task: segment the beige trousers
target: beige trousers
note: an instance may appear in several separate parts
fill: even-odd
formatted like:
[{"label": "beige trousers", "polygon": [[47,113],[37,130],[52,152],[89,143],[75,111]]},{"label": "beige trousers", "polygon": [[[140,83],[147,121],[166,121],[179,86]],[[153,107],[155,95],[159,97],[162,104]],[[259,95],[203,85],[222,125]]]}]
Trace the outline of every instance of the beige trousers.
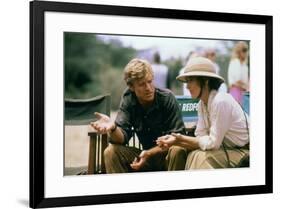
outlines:
[{"label": "beige trousers", "polygon": [[[192,169],[206,169],[223,168],[227,168],[228,166],[228,161],[227,156],[222,146],[219,150],[211,150],[205,151],[199,150],[195,150],[189,153],[188,156],[186,163],[185,169],[187,170]],[[230,167],[235,168],[233,167],[237,167],[244,156],[249,155],[249,151],[248,149],[240,148],[226,148],[229,158]]]},{"label": "beige trousers", "polygon": [[[114,144],[109,144],[109,146],[105,149],[104,154],[105,165],[107,173],[118,173],[135,172],[131,169],[130,165],[133,161],[135,157],[139,156],[141,152],[138,148]],[[184,148],[177,146],[172,146],[168,151],[158,154],[149,158],[144,167],[140,171],[144,172],[147,171],[154,171],[175,170],[184,170],[186,162],[187,156],[187,152]]]}]

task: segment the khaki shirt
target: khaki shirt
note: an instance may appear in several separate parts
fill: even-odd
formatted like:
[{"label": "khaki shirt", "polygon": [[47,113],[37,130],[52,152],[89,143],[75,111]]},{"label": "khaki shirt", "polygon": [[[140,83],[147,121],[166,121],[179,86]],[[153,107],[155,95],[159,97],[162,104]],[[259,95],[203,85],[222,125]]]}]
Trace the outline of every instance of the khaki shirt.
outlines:
[{"label": "khaki shirt", "polygon": [[144,149],[149,149],[152,147],[156,146],[155,139],[156,141],[158,137],[175,132],[185,134],[184,124],[182,120],[180,109],[175,97],[171,91],[165,89],[161,89],[155,88],[155,99],[153,104],[149,108],[145,110],[140,104],[137,99],[136,95],[128,89],[123,94],[118,113],[116,118],[116,122],[117,126],[121,128],[125,139],[125,143],[128,143],[134,132],[137,134],[138,138]]}]

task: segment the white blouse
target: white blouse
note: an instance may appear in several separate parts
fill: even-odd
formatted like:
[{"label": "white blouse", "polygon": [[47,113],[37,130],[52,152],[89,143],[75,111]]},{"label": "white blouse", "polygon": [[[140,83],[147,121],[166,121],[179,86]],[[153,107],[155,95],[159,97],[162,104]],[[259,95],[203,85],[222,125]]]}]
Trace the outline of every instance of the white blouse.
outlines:
[{"label": "white blouse", "polygon": [[[226,93],[220,92],[214,90],[209,93],[208,105],[205,105],[201,99],[198,105],[198,121],[196,129],[195,134],[198,139],[199,143],[199,147],[203,150],[214,150],[219,149],[224,139],[225,144],[230,147],[239,146],[241,147],[245,145],[249,142],[249,139],[247,125],[248,122],[248,128],[250,125],[249,119],[246,113],[244,114],[241,106],[235,101],[231,95]],[[247,122],[245,116],[246,114]]]},{"label": "white blouse", "polygon": [[243,63],[240,62],[238,58],[231,60],[229,65],[228,72],[228,82],[229,86],[230,86],[236,83],[236,82],[240,80],[247,84],[248,84],[248,68],[247,64]]}]

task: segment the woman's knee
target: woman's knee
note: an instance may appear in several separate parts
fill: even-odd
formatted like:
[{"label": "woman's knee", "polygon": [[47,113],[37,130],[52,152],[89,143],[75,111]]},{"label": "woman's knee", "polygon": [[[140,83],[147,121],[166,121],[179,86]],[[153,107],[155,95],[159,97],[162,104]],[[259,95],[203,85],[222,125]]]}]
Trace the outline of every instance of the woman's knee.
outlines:
[{"label": "woman's knee", "polygon": [[199,150],[195,150],[189,154],[186,164],[186,169],[206,169],[223,168],[227,167],[227,159],[223,150],[205,151]]},{"label": "woman's knee", "polygon": [[198,149],[199,150],[195,150],[191,152],[190,152],[187,158],[185,169],[187,170],[190,169],[195,169],[201,167],[203,163],[207,161],[208,155],[206,152]]}]

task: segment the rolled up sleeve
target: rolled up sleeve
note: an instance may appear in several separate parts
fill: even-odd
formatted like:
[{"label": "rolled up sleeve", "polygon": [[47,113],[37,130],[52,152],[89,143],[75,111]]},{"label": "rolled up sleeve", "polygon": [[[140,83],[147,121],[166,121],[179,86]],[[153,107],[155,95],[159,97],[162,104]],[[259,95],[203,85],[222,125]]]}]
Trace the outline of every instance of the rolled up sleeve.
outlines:
[{"label": "rolled up sleeve", "polygon": [[121,104],[121,106],[117,114],[117,116],[115,122],[118,127],[122,129],[121,130],[124,136],[124,144],[128,143],[130,139],[131,138],[133,133],[132,128],[132,126],[130,122],[130,114],[127,109],[125,104]]}]

